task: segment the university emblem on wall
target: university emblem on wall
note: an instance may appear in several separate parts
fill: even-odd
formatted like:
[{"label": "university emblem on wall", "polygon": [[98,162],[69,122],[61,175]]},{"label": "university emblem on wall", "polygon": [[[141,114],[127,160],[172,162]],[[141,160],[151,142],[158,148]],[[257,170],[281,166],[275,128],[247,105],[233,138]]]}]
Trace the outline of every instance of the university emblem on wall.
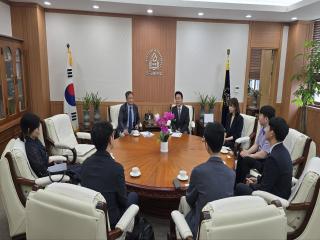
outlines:
[{"label": "university emblem on wall", "polygon": [[147,54],[146,58],[147,70],[146,75],[149,76],[157,76],[162,75],[162,70],[163,58],[158,49],[151,49]]}]

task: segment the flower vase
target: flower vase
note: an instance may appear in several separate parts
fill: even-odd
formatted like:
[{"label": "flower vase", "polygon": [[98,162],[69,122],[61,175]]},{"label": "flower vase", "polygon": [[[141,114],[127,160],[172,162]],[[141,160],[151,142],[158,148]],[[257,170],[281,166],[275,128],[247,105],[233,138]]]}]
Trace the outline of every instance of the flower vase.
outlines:
[{"label": "flower vase", "polygon": [[168,142],[161,142],[160,145],[160,152],[165,153],[169,152],[168,151]]},{"label": "flower vase", "polygon": [[94,112],[94,123],[96,123],[100,121],[101,117],[99,109],[95,109]]},{"label": "flower vase", "polygon": [[84,129],[87,129],[85,130],[89,129],[90,125],[90,115],[89,110],[83,110],[83,123]]}]

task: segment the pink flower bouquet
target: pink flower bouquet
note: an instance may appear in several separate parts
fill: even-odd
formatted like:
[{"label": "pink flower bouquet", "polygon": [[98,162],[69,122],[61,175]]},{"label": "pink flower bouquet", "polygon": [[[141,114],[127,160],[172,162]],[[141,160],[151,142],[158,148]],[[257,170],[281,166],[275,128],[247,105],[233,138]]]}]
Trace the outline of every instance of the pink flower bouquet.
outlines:
[{"label": "pink flower bouquet", "polygon": [[173,113],[169,112],[165,112],[161,118],[160,116],[156,118],[156,122],[157,124],[160,128],[161,129],[160,134],[160,141],[163,142],[167,142],[170,135],[169,126],[170,128],[171,122],[175,117],[175,116]]}]

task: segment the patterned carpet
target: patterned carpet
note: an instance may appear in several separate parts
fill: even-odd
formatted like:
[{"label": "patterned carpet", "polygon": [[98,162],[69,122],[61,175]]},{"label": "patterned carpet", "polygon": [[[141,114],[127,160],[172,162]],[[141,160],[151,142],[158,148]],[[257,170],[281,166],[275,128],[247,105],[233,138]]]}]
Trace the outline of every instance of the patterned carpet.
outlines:
[{"label": "patterned carpet", "polygon": [[[155,239],[158,240],[165,240],[167,232],[169,232],[169,220],[161,219],[150,216],[145,216],[145,217],[152,225],[154,229],[155,235]],[[0,202],[0,240],[11,240],[9,236],[9,229],[7,220],[1,201]]]}]

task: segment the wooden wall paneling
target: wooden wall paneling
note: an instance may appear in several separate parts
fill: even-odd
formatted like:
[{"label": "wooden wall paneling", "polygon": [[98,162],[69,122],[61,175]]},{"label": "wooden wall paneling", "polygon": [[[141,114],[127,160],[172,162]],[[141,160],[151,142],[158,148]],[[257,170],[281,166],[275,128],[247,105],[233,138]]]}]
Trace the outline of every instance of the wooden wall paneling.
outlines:
[{"label": "wooden wall paneling", "polygon": [[[133,38],[132,42],[133,74],[133,79],[132,83],[136,102],[143,102],[160,103],[162,102],[171,103],[174,97],[175,81],[175,64],[176,42],[176,20],[172,19],[156,17],[133,17]],[[163,75],[157,76],[151,76],[146,74],[148,71],[148,66],[146,60],[146,56],[151,49],[158,49],[163,58],[163,62],[161,70]]]},{"label": "wooden wall paneling", "polygon": [[312,32],[313,26],[312,22],[308,22],[298,21],[290,25],[289,31],[287,51],[284,82],[283,89],[281,111],[281,113],[288,122],[290,127],[294,128],[298,128],[298,108],[291,102],[294,98],[294,93],[298,86],[298,82],[290,80],[296,72],[303,64],[303,60],[295,58],[296,55],[304,52],[304,45],[305,41],[312,38]]},{"label": "wooden wall paneling", "polygon": [[317,156],[320,156],[320,129],[318,124],[315,123],[319,122],[320,114],[320,109],[318,108],[312,107],[308,107],[307,112],[307,135],[312,138],[315,142],[317,146]]},{"label": "wooden wall paneling", "polygon": [[11,3],[11,15],[13,36],[24,40],[24,59],[26,63],[26,77],[28,84],[28,101],[30,110],[34,112],[43,118],[49,116],[50,112],[50,94],[49,89],[48,68],[47,45],[46,39],[45,18],[44,9],[38,5],[34,4],[18,3]]},{"label": "wooden wall paneling", "polygon": [[281,23],[267,22],[251,22],[250,26],[251,44],[250,43],[251,48],[262,48],[277,49],[281,47],[281,43],[282,29],[283,27]]}]

